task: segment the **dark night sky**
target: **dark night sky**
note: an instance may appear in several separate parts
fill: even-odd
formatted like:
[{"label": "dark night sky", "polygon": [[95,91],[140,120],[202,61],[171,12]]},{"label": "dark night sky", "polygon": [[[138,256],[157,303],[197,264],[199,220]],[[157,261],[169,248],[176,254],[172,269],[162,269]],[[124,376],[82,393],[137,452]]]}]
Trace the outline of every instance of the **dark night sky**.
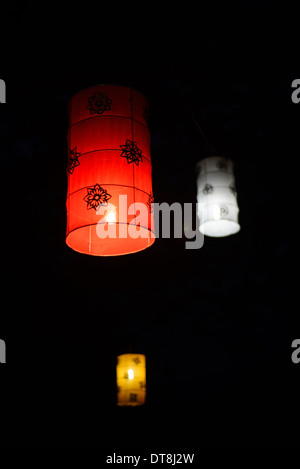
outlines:
[{"label": "dark night sky", "polygon": [[[79,4],[55,1],[10,3],[1,7],[1,34],[0,77],[7,82],[7,104],[0,110],[0,141],[3,226],[1,233],[3,271],[0,337],[6,340],[8,361],[2,386],[9,413],[15,409],[14,429],[6,431],[10,444],[52,447],[56,445],[156,449],[171,441],[173,448],[282,446],[292,444],[287,430],[295,417],[298,368],[291,361],[291,341],[300,337],[299,305],[296,281],[298,249],[292,243],[298,211],[299,131],[300,108],[291,101],[291,82],[300,76],[297,54],[298,27],[297,13],[278,1],[209,2],[209,6],[192,2],[86,2]],[[96,258],[72,252],[64,243],[66,220],[67,102],[77,90],[99,83],[129,84],[145,94],[149,102],[154,195],[156,202],[196,202],[195,162],[210,154],[183,101],[183,93],[217,154],[234,159],[241,229],[239,234],[223,239],[205,238],[203,249],[192,251],[184,250],[184,240],[158,239],[151,248],[137,254],[113,258]],[[147,355],[147,403],[144,408],[120,409],[115,407],[114,376],[115,355],[126,352],[132,342],[136,351]],[[33,431],[28,431],[28,421],[36,421]],[[279,416],[285,416],[286,423],[279,425]],[[100,435],[105,428],[107,443]]]}]

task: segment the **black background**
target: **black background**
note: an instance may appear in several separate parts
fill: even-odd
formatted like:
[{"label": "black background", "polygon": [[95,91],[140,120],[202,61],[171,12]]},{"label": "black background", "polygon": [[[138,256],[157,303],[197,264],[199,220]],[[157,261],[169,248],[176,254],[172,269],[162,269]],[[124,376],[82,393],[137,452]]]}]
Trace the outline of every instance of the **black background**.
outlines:
[{"label": "black background", "polygon": [[[297,445],[298,378],[300,367],[291,362],[291,341],[300,337],[298,295],[298,247],[291,240],[297,237],[299,149],[299,107],[291,102],[291,82],[300,76],[297,54],[298,27],[297,12],[280,1],[213,2],[96,2],[71,3],[54,1],[11,3],[1,6],[1,43],[0,76],[7,84],[7,104],[0,109],[2,240],[2,297],[0,336],[7,344],[7,366],[1,368],[1,402],[9,417],[5,432],[7,445],[18,447],[86,447],[109,448],[123,453],[131,448],[156,451],[167,445],[175,450],[232,447],[285,447]],[[67,101],[78,90],[101,82],[129,85],[144,93],[149,102],[154,195],[156,202],[196,202],[196,162],[212,153],[198,131],[182,96],[186,99],[217,154],[234,159],[241,229],[237,235],[219,239],[207,238],[200,250],[185,250],[185,240],[157,239],[152,247],[137,254],[113,258],[97,258],[72,252],[65,244],[66,217]],[[115,356],[131,349],[147,356],[147,404],[140,408],[118,408],[115,403]]]}]

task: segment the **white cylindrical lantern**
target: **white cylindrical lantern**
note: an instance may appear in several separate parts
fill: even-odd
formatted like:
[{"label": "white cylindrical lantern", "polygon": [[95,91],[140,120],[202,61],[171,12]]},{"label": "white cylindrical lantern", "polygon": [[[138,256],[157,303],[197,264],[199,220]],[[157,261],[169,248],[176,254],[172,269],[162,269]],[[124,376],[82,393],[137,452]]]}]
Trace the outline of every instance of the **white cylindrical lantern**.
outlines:
[{"label": "white cylindrical lantern", "polygon": [[238,208],[233,169],[233,161],[227,158],[214,156],[201,160],[197,165],[198,174],[197,181],[197,197],[198,207],[199,229],[202,234],[213,237],[222,237],[237,233],[240,229],[238,218],[239,208]]}]

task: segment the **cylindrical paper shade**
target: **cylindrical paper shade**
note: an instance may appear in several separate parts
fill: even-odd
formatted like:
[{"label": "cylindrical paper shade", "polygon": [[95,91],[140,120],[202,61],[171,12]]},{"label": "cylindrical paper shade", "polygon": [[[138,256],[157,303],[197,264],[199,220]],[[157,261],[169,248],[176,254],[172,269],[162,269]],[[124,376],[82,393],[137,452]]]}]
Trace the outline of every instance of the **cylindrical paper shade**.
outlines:
[{"label": "cylindrical paper shade", "polygon": [[239,209],[237,203],[237,199],[233,169],[233,162],[229,159],[215,156],[201,160],[197,165],[198,172],[197,185],[197,196],[199,224],[199,229],[202,234],[213,237],[222,237],[237,233],[240,229],[238,218]]},{"label": "cylindrical paper shade", "polygon": [[145,355],[139,354],[122,354],[117,357],[116,375],[117,379],[117,404],[120,406],[137,406],[145,403],[146,395],[146,359]]},{"label": "cylindrical paper shade", "polygon": [[148,103],[143,95],[129,87],[109,85],[99,85],[81,91],[72,98],[69,105],[68,158],[67,230],[66,237],[66,244],[77,252],[99,256],[109,256],[126,254],[139,251],[148,247],[154,242],[152,205],[153,200],[152,185],[152,169],[150,151],[150,134],[147,122]]}]

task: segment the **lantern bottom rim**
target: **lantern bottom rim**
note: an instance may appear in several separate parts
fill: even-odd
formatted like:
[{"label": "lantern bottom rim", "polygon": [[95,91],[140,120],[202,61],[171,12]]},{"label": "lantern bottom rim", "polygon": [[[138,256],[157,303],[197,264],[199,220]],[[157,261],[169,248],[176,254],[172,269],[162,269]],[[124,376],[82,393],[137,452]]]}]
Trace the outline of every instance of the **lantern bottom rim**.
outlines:
[{"label": "lantern bottom rim", "polygon": [[240,227],[239,223],[233,220],[223,219],[218,220],[212,220],[206,221],[200,224],[199,230],[203,235],[213,237],[224,237],[232,235],[237,233],[240,231]]},{"label": "lantern bottom rim", "polygon": [[145,403],[144,402],[140,403],[131,403],[127,402],[121,403],[117,402],[117,405],[121,407],[135,407],[143,405],[145,405]]},{"label": "lantern bottom rim", "polygon": [[65,239],[66,244],[74,251],[84,254],[103,257],[116,256],[131,254],[141,251],[151,246],[155,240],[155,235],[150,229],[141,226],[140,229],[143,234],[144,235],[137,238],[125,237],[127,238],[108,238],[100,239],[97,235],[94,225],[87,225],[73,229],[68,232]]}]

